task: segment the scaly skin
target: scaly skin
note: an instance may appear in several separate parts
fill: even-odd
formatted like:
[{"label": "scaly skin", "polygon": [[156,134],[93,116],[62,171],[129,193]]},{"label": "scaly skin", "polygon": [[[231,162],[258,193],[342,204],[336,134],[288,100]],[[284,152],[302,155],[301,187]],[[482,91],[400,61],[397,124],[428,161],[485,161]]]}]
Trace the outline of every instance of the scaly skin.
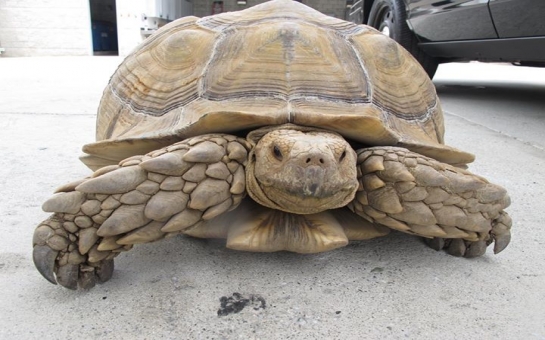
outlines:
[{"label": "scaly skin", "polygon": [[[247,168],[248,192],[253,199],[262,205],[274,209],[297,214],[311,214],[346,206],[353,199],[358,185],[355,165],[356,161],[356,154],[346,140],[338,134],[319,129],[303,128],[290,125],[286,125],[280,129],[273,128],[260,139],[251,152]],[[260,131],[267,131],[266,127]]]},{"label": "scaly skin", "polygon": [[244,165],[247,159],[248,144],[244,140],[233,136],[217,134],[191,138],[143,156],[132,157],[115,166],[109,166],[98,170],[89,178],[69,184],[59,189],[59,193],[43,204],[43,210],[55,213],[36,228],[33,240],[35,265],[46,279],[70,289],[89,288],[110,278],[113,270],[113,258],[121,252],[131,249],[134,244],[156,241],[170,235],[174,235],[236,207],[245,195],[245,182]]},{"label": "scaly skin", "polygon": [[[316,129],[286,125],[257,130],[249,135],[247,140],[230,135],[214,134],[191,138],[145,155],[128,158],[117,165],[100,168],[91,177],[60,187],[59,193],[43,204],[44,211],[55,213],[36,228],[33,241],[35,265],[46,279],[70,289],[87,288],[108,280],[113,275],[113,257],[139,243],[150,242],[180,233],[198,237],[226,237],[228,245],[235,249],[258,251],[286,250],[309,253],[329,250],[347,244],[349,239],[361,239],[385,235],[386,227],[425,237],[432,249],[446,249],[451,255],[471,257],[483,255],[487,246],[493,242],[496,254],[509,244],[511,220],[503,210],[509,205],[509,197],[504,189],[464,170],[398,147],[377,147],[362,149],[356,153],[340,135]],[[222,215],[238,207],[245,195],[247,187],[255,202],[229,214]],[[345,216],[351,212],[337,208],[347,204],[351,210],[371,223]]]},{"label": "scaly skin", "polygon": [[509,197],[503,188],[467,171],[397,147],[374,147],[358,151],[358,177],[361,185],[355,200],[348,206],[357,214],[374,223],[381,224],[396,230],[425,237],[431,247],[437,250],[446,248],[450,255],[472,257],[483,255],[487,245],[495,241],[494,253],[499,253],[509,244],[511,220],[504,210],[510,203]]}]

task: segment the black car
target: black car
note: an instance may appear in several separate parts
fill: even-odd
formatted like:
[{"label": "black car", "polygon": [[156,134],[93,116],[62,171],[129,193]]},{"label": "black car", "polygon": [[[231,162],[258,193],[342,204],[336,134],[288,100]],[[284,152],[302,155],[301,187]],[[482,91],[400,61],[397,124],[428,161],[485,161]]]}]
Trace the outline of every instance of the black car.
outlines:
[{"label": "black car", "polygon": [[509,62],[519,65],[545,67],[545,0],[372,0],[347,0],[347,12],[346,19],[359,24],[364,23],[374,27],[393,38],[408,50],[421,64],[432,79],[439,63],[455,61],[469,61],[473,60],[484,61]]}]

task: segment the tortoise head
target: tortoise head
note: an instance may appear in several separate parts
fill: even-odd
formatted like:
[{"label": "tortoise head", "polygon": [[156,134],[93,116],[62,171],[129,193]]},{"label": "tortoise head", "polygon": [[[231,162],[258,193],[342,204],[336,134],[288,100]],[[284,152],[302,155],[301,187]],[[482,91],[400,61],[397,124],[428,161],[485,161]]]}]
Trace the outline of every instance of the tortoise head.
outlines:
[{"label": "tortoise head", "polygon": [[254,146],[249,158],[246,173],[248,194],[257,202],[271,208],[297,214],[311,214],[344,206],[353,200],[358,187],[356,165],[356,154],[346,140],[338,134],[322,130],[289,125],[259,129],[249,134],[248,139]]}]

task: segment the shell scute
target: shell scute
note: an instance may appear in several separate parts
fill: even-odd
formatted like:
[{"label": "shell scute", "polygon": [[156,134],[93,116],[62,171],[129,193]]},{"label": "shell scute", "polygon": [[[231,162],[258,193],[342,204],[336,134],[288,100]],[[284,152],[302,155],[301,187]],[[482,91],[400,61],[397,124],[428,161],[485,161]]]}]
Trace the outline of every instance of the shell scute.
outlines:
[{"label": "shell scute", "polygon": [[149,38],[120,65],[104,92],[97,117],[97,142],[84,146],[85,157],[81,158],[90,168],[97,168],[137,154],[143,154],[187,138],[209,133],[234,133],[265,126],[290,123],[332,130],[351,140],[368,145],[400,146],[450,164],[461,164],[473,161],[473,155],[443,145],[444,125],[442,111],[433,84],[416,60],[398,44],[372,28],[329,17],[299,3],[289,0],[275,0],[238,12],[230,12],[200,19],[193,17],[182,18],[167,25]]}]

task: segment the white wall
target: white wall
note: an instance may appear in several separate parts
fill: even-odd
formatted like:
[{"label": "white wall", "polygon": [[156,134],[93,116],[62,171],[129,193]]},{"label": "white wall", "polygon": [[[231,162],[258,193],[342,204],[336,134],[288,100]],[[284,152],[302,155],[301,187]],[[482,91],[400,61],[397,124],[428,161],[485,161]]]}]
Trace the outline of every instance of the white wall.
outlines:
[{"label": "white wall", "polygon": [[[140,30],[143,24],[142,19],[143,16],[154,17],[158,17],[161,15],[166,18],[168,12],[169,20],[193,14],[193,3],[186,0],[116,0],[117,18],[118,38],[119,56],[126,56],[145,39]],[[195,1],[202,1],[200,0],[192,0]]]},{"label": "white wall", "polygon": [[92,47],[89,4],[88,0],[0,0],[0,47],[5,48],[5,52],[1,55],[14,57],[25,56],[83,55],[92,55]]},{"label": "white wall", "polygon": [[193,1],[199,1],[197,0],[180,0],[181,2],[181,14],[182,16],[186,16],[193,15],[194,13],[193,5]]},{"label": "white wall", "polygon": [[[89,0],[0,0],[0,46],[6,50],[1,56],[92,55],[91,15],[90,15]],[[191,15],[202,16],[210,15],[213,0],[116,0],[116,11],[119,55],[126,56],[144,40],[140,30],[142,26],[142,15],[163,13],[167,7],[169,13],[175,13],[176,17]],[[346,0],[303,0],[303,2],[328,14],[343,18]],[[224,11],[240,10],[265,1],[266,0],[248,0],[245,6],[237,5],[237,0],[224,0]],[[103,1],[97,0],[95,6],[103,6]]]},{"label": "white wall", "polygon": [[140,29],[142,21],[142,14],[146,13],[147,4],[147,0],[116,0],[117,25],[118,33],[118,47],[120,56],[126,56],[137,46],[144,40],[140,32]]},{"label": "white wall", "polygon": [[[72,55],[93,55],[92,46],[91,21],[89,0],[0,0],[0,47],[5,48],[5,52],[0,56],[4,57]],[[142,15],[148,13],[148,7],[156,2],[175,7],[176,16],[192,15],[192,3],[186,0],[116,0],[116,12],[118,32],[118,41],[119,55],[126,56],[143,41],[144,37],[139,32],[142,25]],[[97,1],[96,6],[100,6],[101,2]]]}]

